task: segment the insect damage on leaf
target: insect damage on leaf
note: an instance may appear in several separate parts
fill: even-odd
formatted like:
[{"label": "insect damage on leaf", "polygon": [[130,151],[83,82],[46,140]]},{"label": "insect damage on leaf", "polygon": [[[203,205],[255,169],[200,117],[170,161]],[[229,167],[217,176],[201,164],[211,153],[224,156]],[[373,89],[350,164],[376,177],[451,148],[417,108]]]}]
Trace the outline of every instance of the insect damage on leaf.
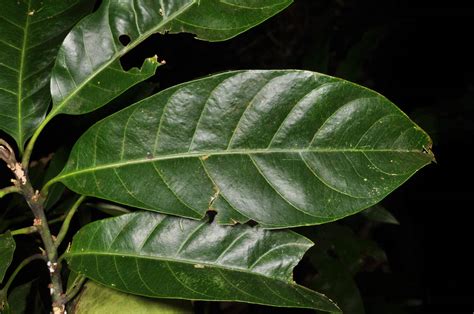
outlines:
[{"label": "insect damage on leaf", "polygon": [[213,189],[215,194],[211,195],[208,207],[209,212],[210,211],[216,211],[215,208],[212,207],[213,204],[219,196],[220,192],[220,189],[216,186],[214,185]]}]

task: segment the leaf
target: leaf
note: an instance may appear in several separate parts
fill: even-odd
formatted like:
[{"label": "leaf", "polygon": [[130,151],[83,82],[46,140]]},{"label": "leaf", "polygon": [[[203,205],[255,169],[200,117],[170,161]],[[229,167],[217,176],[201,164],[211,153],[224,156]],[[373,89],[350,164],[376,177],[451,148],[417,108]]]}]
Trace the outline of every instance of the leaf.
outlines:
[{"label": "leaf", "polygon": [[6,232],[8,233],[0,234],[0,283],[2,283],[7,270],[11,262],[12,262],[13,256],[16,246],[15,242],[10,232]]},{"label": "leaf", "polygon": [[10,312],[13,314],[19,314],[28,313],[27,310],[28,301],[31,290],[32,292],[32,288],[33,280],[22,285],[16,287],[10,292],[8,297],[8,301],[10,308]]},{"label": "leaf", "polygon": [[119,112],[95,124],[75,144],[65,168],[50,184],[60,181],[77,193],[93,196],[136,207],[200,220],[208,210],[217,211],[217,220],[222,223],[244,222],[251,219],[268,228],[278,228],[325,223],[350,215],[377,203],[421,168],[431,162],[430,138],[390,101],[373,91],[339,79],[311,72],[290,70],[286,71],[239,71],[220,74],[172,87]]},{"label": "leaf", "polygon": [[49,89],[49,80],[52,67],[59,47],[69,30],[75,23],[92,9],[93,1],[85,0],[33,0],[15,1],[3,1],[0,15],[0,128],[14,138],[21,151],[25,142],[44,118],[51,100]]},{"label": "leaf", "polygon": [[[346,226],[335,224],[327,224],[317,228],[315,234],[309,230],[309,233],[302,233],[318,244],[317,254],[327,253],[331,257],[335,258],[339,261],[340,265],[346,269],[350,274],[354,275],[363,270],[367,270],[368,266],[374,267],[387,262],[387,258],[385,252],[374,241],[357,236],[352,229]],[[310,257],[315,257],[313,251]]]},{"label": "leaf", "polygon": [[127,313],[154,314],[152,313],[167,314],[189,314],[193,313],[191,302],[187,301],[169,300],[159,300],[136,296],[117,291],[89,281],[85,285],[71,313],[76,314]]},{"label": "leaf", "polygon": [[207,0],[201,0],[194,4],[192,9],[187,11],[182,15],[175,19],[171,24],[170,32],[186,32],[195,34],[198,39],[209,41],[222,41],[233,37],[259,24],[264,20],[274,15],[289,6],[294,0],[227,0],[223,1]]},{"label": "leaf", "polygon": [[316,266],[317,272],[317,276],[309,283],[309,287],[315,290],[323,292],[326,295],[337,302],[343,313],[360,314],[364,314],[365,312],[363,302],[358,288],[350,273],[341,262],[326,255],[325,252],[318,251],[318,252],[310,255],[311,262]]},{"label": "leaf", "polygon": [[[229,0],[225,2],[190,0],[133,0],[118,1],[104,0],[99,10],[86,18],[74,28],[66,38],[59,52],[51,80],[51,92],[53,99],[52,117],[60,113],[73,114],[83,114],[99,108],[132,86],[152,76],[158,66],[157,57],[146,59],[141,69],[134,68],[127,72],[121,66],[119,59],[153,33],[164,33],[171,30],[175,32],[196,32],[201,40],[223,40],[238,34],[270,17],[289,5],[292,0],[266,0],[258,4],[248,0]],[[199,26],[190,25],[199,21]],[[124,45],[121,41],[130,41]]]},{"label": "leaf", "polygon": [[272,231],[242,225],[234,226],[221,226],[214,223],[185,219],[148,212],[137,212],[90,223],[82,228],[74,237],[72,247],[65,257],[72,269],[104,285],[129,293],[150,297],[200,300],[245,302],[284,307],[314,308],[329,311],[338,311],[337,307],[324,296],[292,282],[292,270],[304,253],[313,243],[307,239],[290,231]]},{"label": "leaf", "polygon": [[[67,160],[69,152],[66,148],[63,147],[56,150],[44,174],[43,182],[41,186],[45,184],[59,173],[64,166]],[[60,199],[65,189],[64,185],[55,185],[49,192],[44,206],[46,210],[51,209]]]},{"label": "leaf", "polygon": [[383,223],[399,225],[400,224],[398,220],[386,209],[383,207],[379,205],[375,205],[361,212],[361,214],[371,221]]}]

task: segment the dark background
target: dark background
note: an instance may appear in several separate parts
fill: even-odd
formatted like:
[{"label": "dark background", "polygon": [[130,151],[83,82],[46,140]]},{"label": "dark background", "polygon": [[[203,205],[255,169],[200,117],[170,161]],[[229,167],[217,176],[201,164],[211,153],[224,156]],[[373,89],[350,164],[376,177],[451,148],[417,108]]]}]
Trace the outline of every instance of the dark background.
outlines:
[{"label": "dark background", "polygon": [[[388,303],[412,302],[409,313],[473,313],[472,262],[468,256],[473,250],[472,205],[472,159],[470,151],[473,143],[474,69],[472,41],[474,30],[474,14],[472,8],[423,5],[418,1],[297,0],[290,8],[259,26],[229,41],[221,43],[209,43],[195,40],[189,35],[154,35],[122,60],[125,67],[140,66],[144,58],[156,54],[167,62],[148,83],[144,90],[151,92],[208,74],[235,69],[277,69],[290,68],[312,70],[347,79],[369,87],[388,97],[432,136],[437,163],[424,168],[405,184],[383,201],[383,205],[399,219],[401,226],[383,225],[375,230],[374,237],[387,253],[392,273],[364,274],[356,278],[364,300],[378,299]],[[83,117],[64,117],[54,120],[41,137],[35,157],[43,156],[55,150],[60,142],[73,144],[80,134],[95,120],[119,108],[119,103]],[[369,313],[381,312],[365,304]]]},{"label": "dark background", "polygon": [[[389,303],[413,301],[415,312],[436,313],[472,313],[473,305],[471,262],[467,255],[473,250],[472,205],[472,156],[467,150],[472,147],[474,102],[474,50],[470,44],[474,30],[474,13],[469,7],[424,6],[418,1],[333,1],[297,0],[290,8],[262,25],[230,41],[222,43],[208,43],[196,41],[187,35],[171,36],[158,36],[145,43],[142,57],[151,55],[152,50],[167,61],[167,66],[159,70],[157,80],[164,87],[211,73],[232,69],[270,69],[289,68],[313,70],[347,79],[367,86],[383,94],[399,106],[432,136],[437,163],[423,169],[382,203],[400,220],[401,226],[382,226],[376,230],[375,237],[387,253],[392,273],[388,275],[363,275],[356,278],[364,299],[381,299]],[[124,63],[138,65],[142,59],[131,55]]]},{"label": "dark background", "polygon": [[[256,28],[230,41],[222,43],[206,43],[193,40],[190,35],[156,36],[145,44],[142,57],[156,53],[167,61],[167,66],[159,69],[157,81],[164,87],[211,73],[233,69],[271,69],[290,68],[312,70],[344,78],[369,87],[383,94],[395,103],[432,136],[437,163],[423,169],[404,185],[388,197],[382,204],[400,220],[401,226],[382,226],[375,231],[375,238],[387,252],[392,275],[358,276],[357,281],[365,299],[380,298],[388,302],[400,302],[410,300],[419,305],[414,307],[416,312],[433,313],[472,313],[474,301],[472,290],[472,262],[468,256],[473,251],[472,202],[472,157],[469,151],[473,144],[474,74],[474,50],[472,43],[474,32],[474,11],[468,7],[448,7],[456,2],[448,2],[443,6],[417,1],[297,0],[290,8]],[[127,64],[139,65],[142,59],[135,56],[125,60]]]}]

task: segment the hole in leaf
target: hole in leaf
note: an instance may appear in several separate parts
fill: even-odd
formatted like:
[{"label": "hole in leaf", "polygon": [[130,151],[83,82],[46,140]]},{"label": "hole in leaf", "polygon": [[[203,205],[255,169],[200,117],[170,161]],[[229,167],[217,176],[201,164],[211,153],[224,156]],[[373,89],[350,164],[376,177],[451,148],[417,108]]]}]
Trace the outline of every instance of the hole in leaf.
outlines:
[{"label": "hole in leaf", "polygon": [[127,46],[131,41],[131,40],[130,36],[129,36],[125,34],[121,35],[120,34],[119,39],[120,43],[124,46]]},{"label": "hole in leaf", "polygon": [[217,212],[213,210],[208,210],[206,213],[207,217],[208,215],[209,223],[212,223],[214,221],[215,217],[217,214]]},{"label": "hole in leaf", "polygon": [[246,224],[252,227],[254,227],[258,225],[258,224],[257,222],[253,220],[249,220]]}]

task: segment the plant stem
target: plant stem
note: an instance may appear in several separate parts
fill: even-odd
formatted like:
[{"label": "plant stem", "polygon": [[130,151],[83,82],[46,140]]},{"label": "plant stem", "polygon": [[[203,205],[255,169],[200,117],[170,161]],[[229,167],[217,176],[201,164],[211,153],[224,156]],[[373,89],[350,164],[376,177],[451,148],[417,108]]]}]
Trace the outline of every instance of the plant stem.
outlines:
[{"label": "plant stem", "polygon": [[57,250],[50,231],[44,211],[44,198],[33,190],[31,183],[27,180],[22,189],[23,190],[23,194],[35,217],[34,224],[37,228],[44,245],[48,260],[48,267],[50,272],[53,309],[53,313],[64,313],[63,291],[59,265],[57,262]]},{"label": "plant stem", "polygon": [[55,242],[56,248],[58,248],[65,237],[69,229],[70,223],[74,215],[82,202],[85,200],[86,196],[80,196],[76,201],[68,212],[66,216],[59,232],[57,236],[57,238]]},{"label": "plant stem", "polygon": [[6,293],[13,282],[15,278],[22,269],[27,265],[33,261],[38,260],[42,260],[46,261],[46,257],[41,254],[36,254],[27,258],[20,263],[14,271],[5,285],[5,286],[0,290],[5,292]]},{"label": "plant stem", "polygon": [[11,231],[11,235],[15,236],[16,235],[25,235],[29,234],[36,233],[38,232],[38,228],[35,226],[31,226],[27,227]]},{"label": "plant stem", "polygon": [[76,279],[71,289],[69,289],[66,293],[65,299],[65,303],[67,303],[73,299],[80,291],[82,287],[86,280],[86,277],[82,276],[77,280]]},{"label": "plant stem", "polygon": [[29,163],[33,149],[37,139],[41,133],[44,128],[48,123],[54,116],[50,112],[38,127],[35,131],[28,143],[23,154],[22,162],[21,163],[26,167],[24,168],[28,168]]},{"label": "plant stem", "polygon": [[8,194],[13,193],[19,193],[20,191],[21,190],[17,187],[15,186],[11,186],[9,187],[5,187],[7,188],[0,189],[0,198],[1,198]]},{"label": "plant stem", "polygon": [[61,222],[65,219],[65,215],[64,214],[62,215],[57,217],[53,219],[51,219],[48,221],[49,225],[51,225]]},{"label": "plant stem", "polygon": [[44,209],[45,197],[33,189],[28,174],[27,170],[29,163],[29,159],[36,139],[40,133],[41,129],[46,125],[48,118],[46,118],[36,131],[33,138],[30,141],[23,157],[24,164],[17,162],[14,152],[10,145],[5,141],[0,139],[0,158],[6,162],[7,166],[14,174],[16,178],[13,182],[15,186],[19,189],[27,202],[35,218],[33,224],[36,228],[42,240],[46,254],[48,268],[50,273],[51,283],[51,293],[53,314],[65,314],[65,307],[60,269],[60,265],[57,261],[58,254],[47,220]]}]

